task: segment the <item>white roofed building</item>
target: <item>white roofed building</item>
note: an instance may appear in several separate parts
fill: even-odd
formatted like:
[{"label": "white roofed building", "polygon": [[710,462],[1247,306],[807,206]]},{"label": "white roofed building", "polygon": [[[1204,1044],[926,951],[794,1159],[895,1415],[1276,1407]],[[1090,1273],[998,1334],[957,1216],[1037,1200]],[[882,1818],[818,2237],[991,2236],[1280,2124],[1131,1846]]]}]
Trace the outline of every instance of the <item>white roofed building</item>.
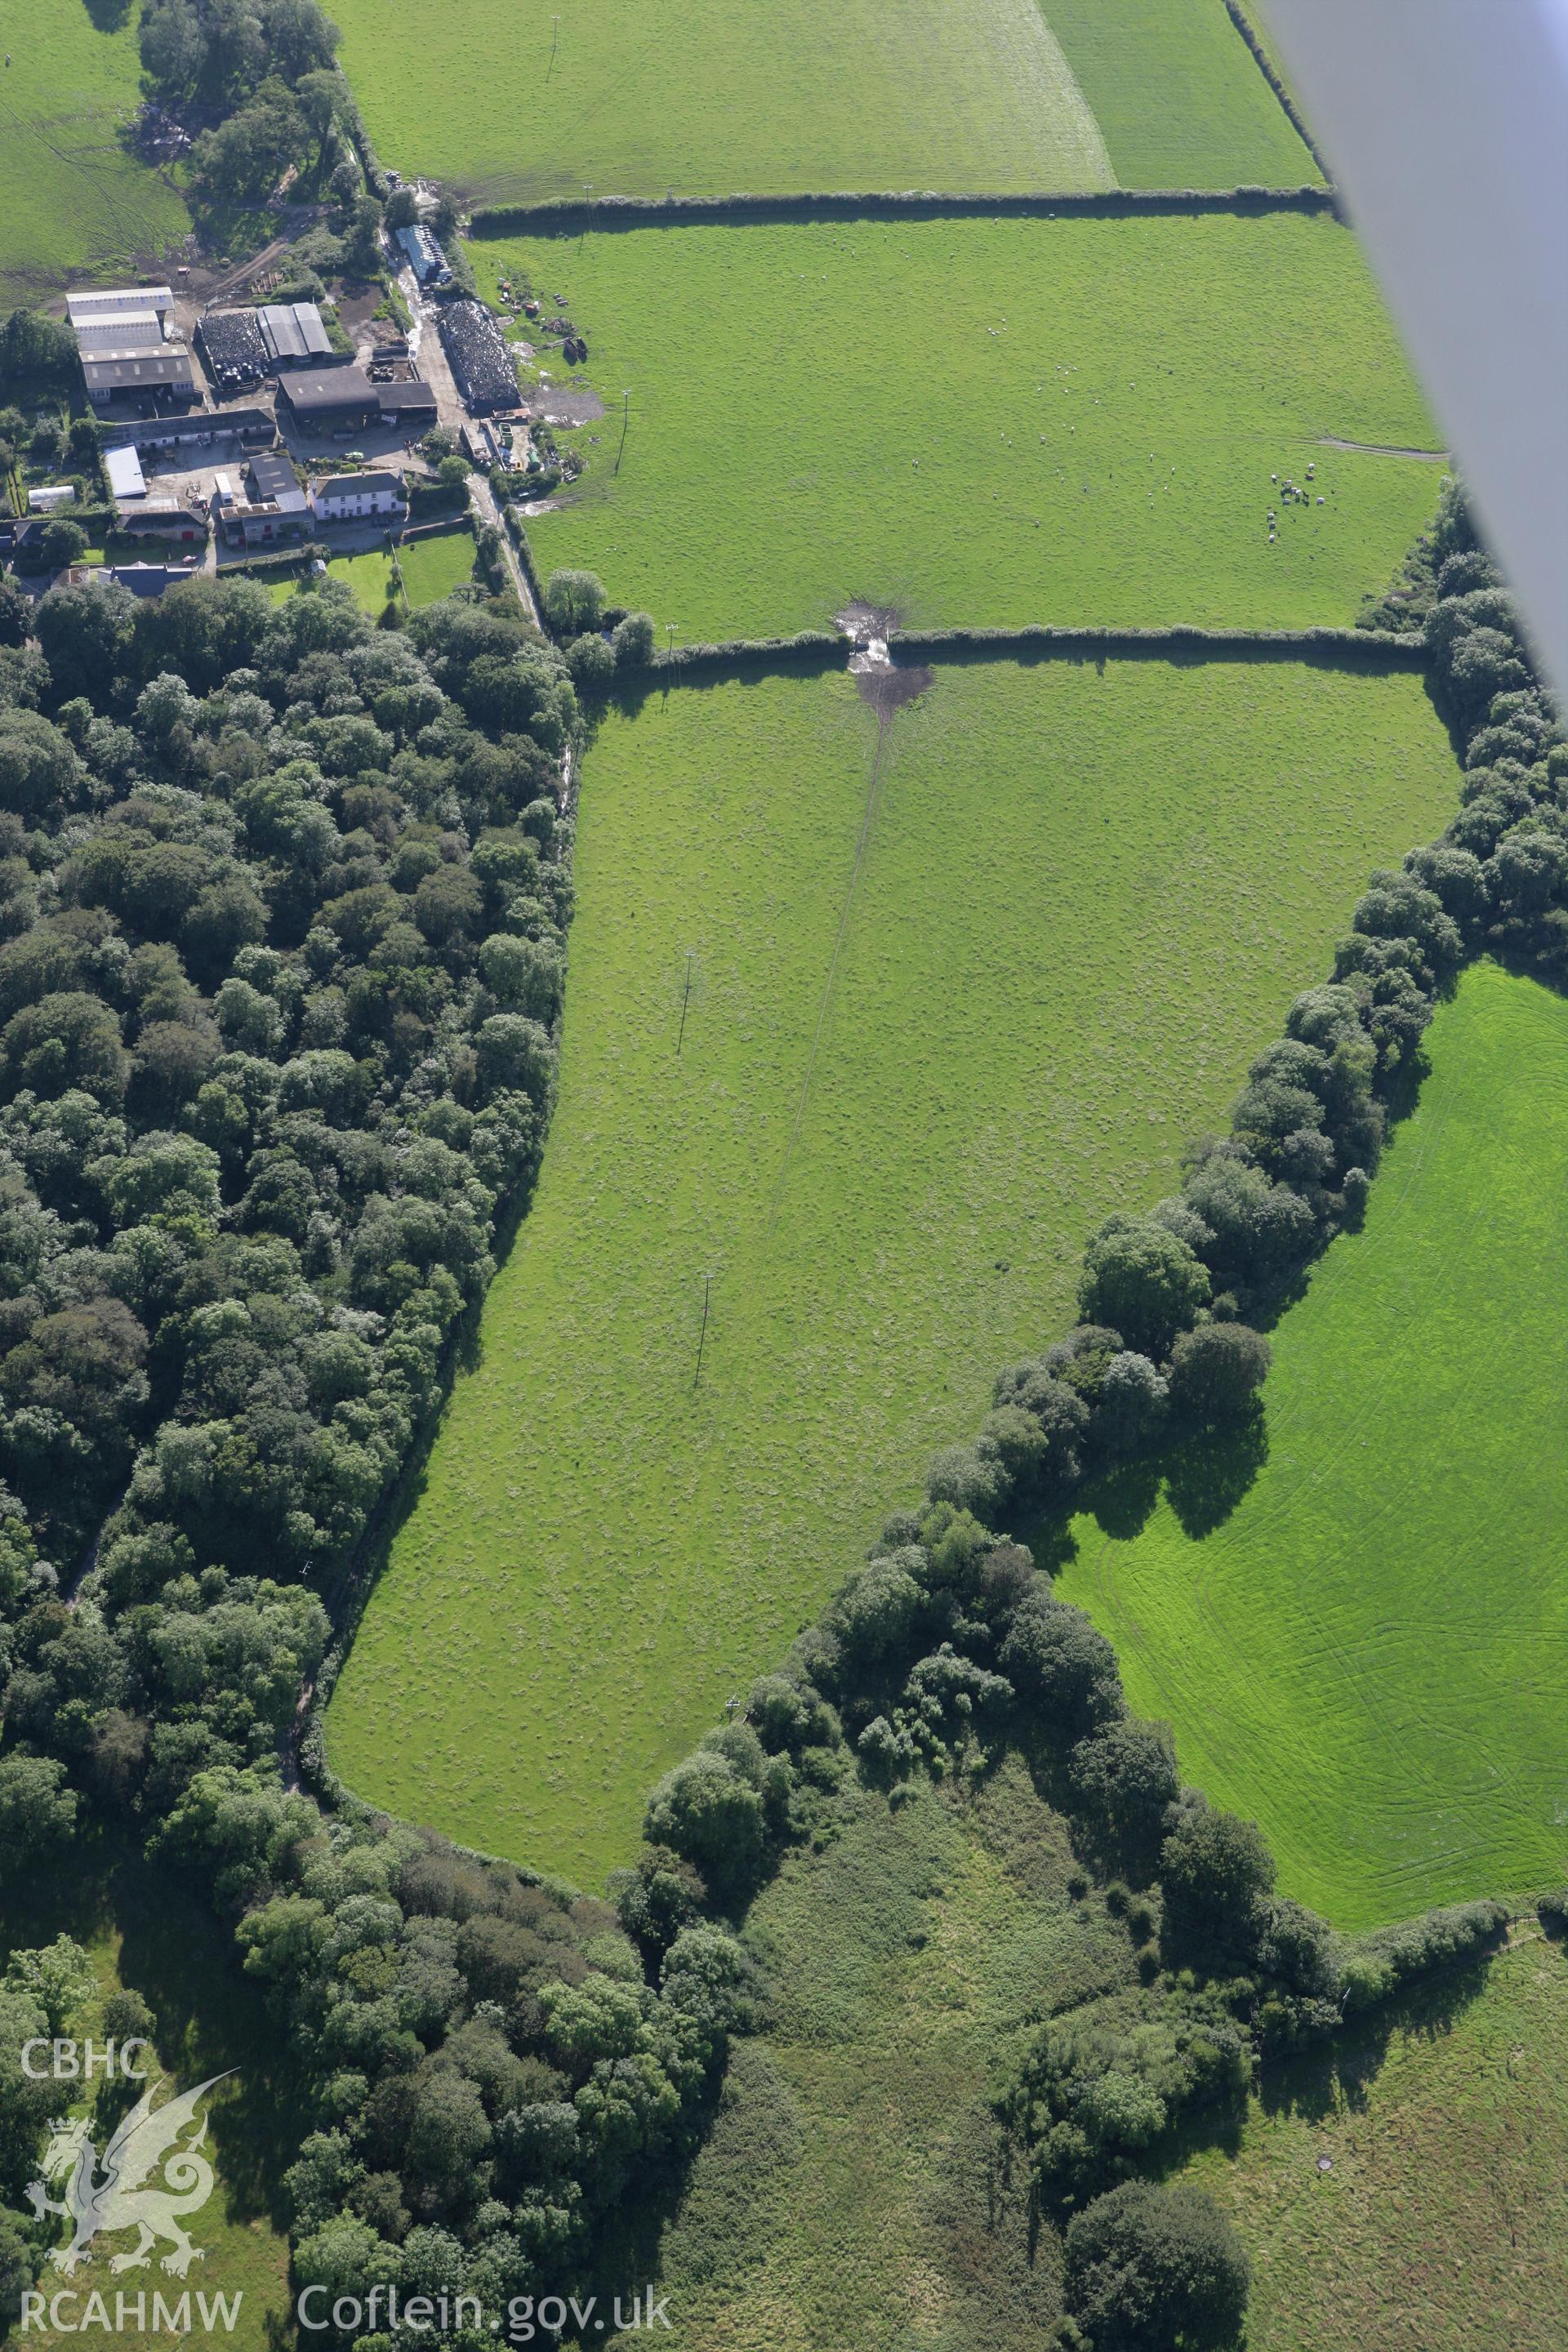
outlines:
[{"label": "white roofed building", "polygon": [[176,326],[172,292],[167,287],[142,287],[71,294],[67,300],[68,320],[77,339],[87,394],[96,408],[108,408],[119,398],[128,398],[139,409],[192,405],[200,397],[190,356]]},{"label": "white roofed building", "polygon": [[68,321],[79,336],[82,325],[137,313],[153,313],[159,321],[160,340],[173,323],[174,296],[167,285],[113,289],[95,289],[70,295],[67,300]]},{"label": "white roofed building", "polygon": [[381,468],[363,471],[316,477],[310,482],[309,493],[310,510],[320,522],[331,522],[375,517],[400,519],[408,512],[403,474]]},{"label": "white roofed building", "polygon": [[135,446],[107,450],[102,460],[111,493],[118,501],[141,499],[146,496],[146,480]]},{"label": "white roofed building", "polygon": [[85,318],[73,325],[79,347],[84,355],[125,349],[155,349],[166,340],[164,323],[159,314],[150,309]]}]

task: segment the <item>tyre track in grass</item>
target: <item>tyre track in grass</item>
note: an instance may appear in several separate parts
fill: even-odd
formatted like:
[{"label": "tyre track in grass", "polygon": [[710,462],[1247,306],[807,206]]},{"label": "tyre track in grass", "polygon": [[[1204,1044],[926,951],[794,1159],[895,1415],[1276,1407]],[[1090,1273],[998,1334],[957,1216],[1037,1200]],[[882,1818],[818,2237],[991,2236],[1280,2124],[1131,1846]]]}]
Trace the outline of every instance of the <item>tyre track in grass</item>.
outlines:
[{"label": "tyre track in grass", "polygon": [[931,677],[929,670],[897,671],[889,665],[884,648],[879,659],[872,655],[857,673],[862,698],[871,703],[877,713],[877,737],[859,835],[830,957],[795,1113],[770,1203],[763,1238],[771,1240],[787,1185],[807,1106],[819,1052],[832,1003],[838,963],[875,824],[887,745],[892,720],[904,703],[924,691]]}]

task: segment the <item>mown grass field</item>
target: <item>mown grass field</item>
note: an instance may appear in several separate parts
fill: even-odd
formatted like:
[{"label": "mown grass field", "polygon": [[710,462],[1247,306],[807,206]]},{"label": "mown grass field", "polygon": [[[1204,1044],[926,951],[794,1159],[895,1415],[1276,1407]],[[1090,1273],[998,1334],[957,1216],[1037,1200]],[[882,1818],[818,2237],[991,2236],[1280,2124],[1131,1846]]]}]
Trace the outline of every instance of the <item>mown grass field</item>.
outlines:
[{"label": "mown grass field", "polygon": [[1045,2352],[1059,2306],[1059,2246],[1048,2223],[1032,2239],[1025,2168],[1004,2168],[988,2096],[1015,2068],[1028,2019],[1135,1985],[1129,1937],[1095,1898],[1075,1906],[1065,1885],[1072,1860],[1063,1822],[1040,1801],[1016,1759],[973,1795],[921,1780],[900,1809],[852,1785],[839,1800],[834,1843],[792,1855],[752,1908],[744,1937],[770,2002],[765,2032],[735,2044],[718,2115],[660,2244],[658,2285],[680,2350],[858,2352]]},{"label": "mown grass field", "polygon": [[[875,718],[847,677],[681,688],[605,721],[584,765],[560,1097],[537,1198],[486,1307],[480,1368],[459,1380],[417,1507],[397,1537],[329,1714],[331,1761],[362,1794],[459,1837],[591,1884],[626,1853],[653,1780],[779,1653],[921,1476],[932,1451],[979,1423],[996,1370],[1068,1322],[1084,1233],[1104,1212],[1169,1190],[1188,1132],[1223,1118],[1251,1051],[1273,1035],[1290,995],[1318,976],[1368,867],[1436,832],[1456,794],[1449,749],[1416,679],[1264,667],[1136,664],[951,669],[893,722],[879,771]],[[711,1290],[700,1386],[695,1380],[707,1279]]]},{"label": "mown grass field", "polygon": [[1378,2021],[1342,2042],[1333,2063],[1318,2058],[1290,2070],[1264,2103],[1253,2103],[1236,2153],[1205,2150],[1187,2172],[1234,2216],[1254,2264],[1247,2337],[1248,2352],[1365,2352],[1366,2347],[1420,2346],[1423,2352],[1555,2352],[1568,2336],[1568,2281],[1562,2255],[1568,2218],[1568,1972],[1561,1947],[1541,1942],[1530,1928],[1482,1974],[1438,1983],[1405,2007],[1392,2025]]},{"label": "mown grass field", "polygon": [[1395,1130],[1362,1234],[1339,1238],[1274,1336],[1275,1364],[1265,1391],[1268,1462],[1223,1524],[1194,1541],[1164,1499],[1134,1540],[1112,1541],[1087,1518],[1064,1586],[1116,1643],[1133,1704],[1173,1722],[1185,1775],[1264,1826],[1288,1891],[1352,1929],[1445,1901],[1539,1885],[1568,1876],[1568,1769],[1562,1752],[1560,1696],[1568,1670],[1568,1483],[1562,1438],[1568,1384],[1562,1342],[1568,1282],[1568,1001],[1485,964],[1468,972],[1429,1031],[1430,1070],[1413,1116]]},{"label": "mown grass field", "polygon": [[153,261],[191,226],[182,199],[164,180],[121,148],[119,133],[139,107],[136,9],[125,0],[0,0],[0,54],[9,53],[9,65],[0,71],[0,303],[36,300],[79,273],[102,278],[136,259]]},{"label": "mown grass field", "polygon": [[1318,174],[1217,0],[915,0],[890,17],[868,0],[772,0],[740,16],[711,0],[678,0],[654,16],[632,0],[555,12],[545,0],[465,7],[457,0],[341,0],[344,62],[378,147],[403,170],[445,176],[494,202],[614,194],[649,196],[850,190],[1063,191],[1115,186],[1298,184]]},{"label": "mown grass field", "polygon": [[1245,184],[1295,185],[1319,182],[1317,167],[1218,0],[1193,0],[1174,7],[1166,0],[1043,0],[1050,24],[1100,127],[1122,187],[1215,188]]},{"label": "mown grass field", "polygon": [[[1432,450],[1437,439],[1354,239],[1329,218],[1298,215],[671,228],[475,245],[475,267],[487,293],[503,272],[563,299],[592,353],[588,373],[611,413],[559,438],[583,449],[589,469],[559,505],[527,524],[540,569],[584,564],[600,572],[616,603],[646,608],[689,641],[824,626],[854,598],[897,608],[911,625],[1349,624],[1367,591],[1381,590],[1436,507],[1440,465],[1321,446],[1324,437]],[[1284,503],[1275,476],[1305,485],[1312,464],[1311,504]]]},{"label": "mown grass field", "polygon": [[[398,553],[407,610],[441,600],[471,576],[475,545],[472,530],[465,528],[401,543]],[[383,548],[332,557],[327,565],[331,576],[349,585],[363,609],[378,618],[390,600],[395,583],[392,562]],[[298,575],[291,572],[266,583],[274,602],[281,602],[293,594],[300,583]]]},{"label": "mown grass field", "polygon": [[[163,2071],[182,2091],[228,2068],[236,2071],[209,2095],[206,2150],[216,2178],[211,2199],[185,2225],[205,2256],[181,2282],[156,2266],[169,2247],[159,2247],[148,2267],[109,2278],[104,2255],[128,2251],[128,2237],[99,2242],[90,2269],[67,2281],[47,2267],[41,2283],[46,2294],[61,2286],[105,2293],[111,2320],[116,2289],[133,2300],[139,2290],[146,2294],[149,2328],[154,2291],[172,2305],[184,2289],[242,2298],[233,2331],[193,2327],[196,2339],[221,2341],[237,2352],[272,2352],[293,2336],[287,2242],[279,2205],[280,2179],[305,2127],[283,2105],[276,2051],[255,1989],[240,1980],[228,1928],[186,1888],[142,1862],[135,1842],[96,1828],[79,1834],[64,1858],[33,1866],[0,1906],[0,1960],[67,1934],[89,1951],[100,1992],[72,2022],[76,2036],[103,2044],[101,2002],[123,1984],[143,1994],[158,2019],[153,2076]],[[98,2339],[128,2346],[150,2340],[133,2323],[120,2331],[111,2325]],[[63,2347],[73,2336],[31,2326],[17,2340]],[[75,2114],[89,2105],[79,2087],[61,2084],[61,2109]]]},{"label": "mown grass field", "polygon": [[[464,529],[403,542],[397,550],[405,598],[410,609],[438,601],[471,577],[475,543],[471,530]],[[330,574],[347,583],[364,609],[378,616],[389,600],[394,585],[394,566],[384,551],[378,550],[333,558],[329,564]]]}]

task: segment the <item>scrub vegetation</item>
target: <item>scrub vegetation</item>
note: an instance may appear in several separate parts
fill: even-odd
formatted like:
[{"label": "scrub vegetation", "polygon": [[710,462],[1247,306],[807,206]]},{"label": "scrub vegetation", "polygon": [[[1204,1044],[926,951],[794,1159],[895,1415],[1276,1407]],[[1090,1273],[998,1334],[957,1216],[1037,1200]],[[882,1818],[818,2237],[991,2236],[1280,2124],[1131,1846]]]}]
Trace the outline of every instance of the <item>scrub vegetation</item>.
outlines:
[{"label": "scrub vegetation", "polygon": [[1568,2329],[1568,2299],[1560,2256],[1568,2210],[1568,1973],[1561,1943],[1542,1941],[1532,1921],[1487,1969],[1418,1992],[1393,2016],[1352,2032],[1333,2051],[1299,2063],[1249,2104],[1235,2150],[1204,2152],[1185,2172],[1234,2218],[1251,2249],[1253,2279],[1247,2340],[1250,2352],[1363,2352],[1365,2346],[1417,2341],[1434,2352],[1553,2352]]},{"label": "scrub vegetation", "polygon": [[[675,2345],[763,2352],[788,2313],[797,2345],[944,2347],[1048,2346],[1060,2305],[1061,2252],[1055,2229],[1038,2229],[1029,2260],[1026,2185],[997,2132],[992,2095],[1020,2060],[1041,1997],[1055,2014],[1125,2011],[1138,1981],[1132,1937],[1092,1890],[1076,1899],[1066,1831],[1014,1759],[973,1791],[921,1782],[896,1813],[867,1790],[846,1790],[834,1842],[794,1855],[752,1907],[742,1941],[773,1995],[765,2032],[736,2041],[714,2122],[660,2245],[659,2293],[668,2293]],[[1252,2261],[1247,2343],[1258,2352],[1355,2352],[1404,2334],[1447,2352],[1546,2352],[1560,2341],[1568,2310],[1559,2268],[1568,2157],[1568,1966],[1531,1920],[1487,1964],[1439,1976],[1353,2022],[1331,2042],[1276,2062],[1244,2099],[1188,2125],[1172,2177],[1211,2196],[1244,2237]]]},{"label": "scrub vegetation", "polygon": [[[897,610],[908,625],[1194,624],[1253,628],[1349,623],[1432,517],[1442,475],[1429,461],[1322,446],[1325,437],[1431,451],[1437,439],[1354,239],[1328,215],[1215,216],[675,227],[475,244],[481,289],[532,284],[547,311],[565,310],[590,349],[588,373],[610,414],[554,437],[587,460],[580,480],[527,527],[540,568],[592,567],[618,603],[647,609],[689,641],[824,627],[852,600]],[[563,379],[562,360],[541,350],[537,363]]]},{"label": "scrub vegetation", "polygon": [[460,1379],[423,1485],[362,1624],[329,1719],[332,1763],[359,1793],[590,1884],[626,1853],[648,1783],[732,1692],[775,1656],[935,1448],[979,1423],[995,1369],[1068,1322],[1083,1234],[1107,1205],[1142,1206],[1170,1188],[1187,1136],[1216,1121],[1370,866],[1432,833],[1453,801],[1451,755],[1418,680],[1246,666],[1084,665],[949,670],[885,734],[847,677],[684,689],[606,716],[584,766],[561,1097],[540,1193],[487,1305],[477,1368]]},{"label": "scrub vegetation", "polygon": [[770,1993],[766,2032],[737,2042],[713,2124],[660,2249],[659,2293],[668,2293],[678,2347],[725,2344],[748,2352],[779,2342],[784,2314],[799,2347],[856,2343],[870,2352],[940,2345],[954,2352],[1048,2345],[1060,2307],[1060,2248],[1049,2228],[1033,2244],[1026,2167],[1008,2164],[991,2102],[1020,2059],[1045,1986],[1053,2009],[1137,1987],[1131,1940],[1098,1900],[1076,1904],[1068,1888],[1075,1868],[1067,1831],[1015,1757],[973,1791],[922,1780],[896,1811],[879,1792],[849,1783],[833,1807],[833,1835],[792,1856],[751,1909],[742,1941]]}]

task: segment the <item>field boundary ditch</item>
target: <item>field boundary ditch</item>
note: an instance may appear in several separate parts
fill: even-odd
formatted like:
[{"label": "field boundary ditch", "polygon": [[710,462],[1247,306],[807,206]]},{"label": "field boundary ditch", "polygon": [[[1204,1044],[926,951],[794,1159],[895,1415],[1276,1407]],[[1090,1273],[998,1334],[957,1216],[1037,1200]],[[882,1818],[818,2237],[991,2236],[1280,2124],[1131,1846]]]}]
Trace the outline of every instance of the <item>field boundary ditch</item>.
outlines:
[{"label": "field boundary ditch", "polygon": [[1330,185],[1307,184],[1288,187],[1243,185],[1225,190],[1119,190],[1004,194],[926,191],[769,194],[740,193],[714,197],[551,199],[531,204],[476,207],[466,232],[472,242],[525,234],[576,234],[648,227],[770,223],[806,225],[818,221],[871,219],[927,220],[963,217],[1120,217],[1237,214],[1250,215],[1300,212],[1338,215],[1338,196]]}]

